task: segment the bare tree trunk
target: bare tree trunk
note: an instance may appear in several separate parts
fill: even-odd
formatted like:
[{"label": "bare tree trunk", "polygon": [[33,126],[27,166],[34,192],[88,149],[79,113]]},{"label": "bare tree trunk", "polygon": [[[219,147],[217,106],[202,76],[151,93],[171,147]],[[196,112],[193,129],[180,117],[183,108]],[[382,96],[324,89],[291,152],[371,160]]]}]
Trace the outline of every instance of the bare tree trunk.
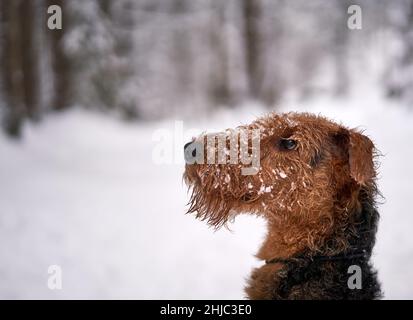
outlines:
[{"label": "bare tree trunk", "polygon": [[54,97],[52,100],[52,109],[59,110],[67,109],[71,103],[71,62],[65,53],[63,45],[63,40],[68,23],[68,16],[65,9],[66,9],[64,0],[47,0],[46,2],[47,6],[56,5],[60,6],[62,9],[62,29],[51,30],[47,29],[50,39],[52,75],[54,86]]},{"label": "bare tree trunk", "polygon": [[274,104],[282,98],[286,85],[286,80],[283,74],[283,62],[281,57],[285,55],[283,45],[288,42],[288,31],[284,25],[283,16],[285,13],[286,2],[282,0],[271,0],[270,3],[266,3],[265,10],[260,12],[259,19],[265,27],[259,30],[260,39],[257,62],[259,91],[258,95],[261,101],[269,107],[274,107]]},{"label": "bare tree trunk", "polygon": [[387,95],[392,98],[403,98],[410,102],[413,101],[413,95],[412,91],[413,87],[413,78],[409,70],[413,64],[413,40],[411,35],[413,28],[413,0],[410,0],[403,3],[403,8],[406,15],[406,22],[396,29],[404,43],[404,48],[403,53],[400,58],[395,63],[390,66],[385,75],[385,84],[387,88]]},{"label": "bare tree trunk", "polygon": [[335,70],[336,83],[335,88],[335,96],[342,96],[347,94],[349,85],[348,65],[347,62],[348,56],[347,52],[348,42],[349,33],[350,31],[347,26],[347,18],[348,20],[347,10],[351,3],[347,2],[348,1],[339,0],[338,6],[339,20],[336,25],[335,32],[334,44]]},{"label": "bare tree trunk", "polygon": [[110,10],[111,4],[111,0],[98,0],[98,3],[103,13],[105,13],[106,16],[110,17],[111,13],[111,8]]},{"label": "bare tree trunk", "polygon": [[172,49],[172,58],[175,65],[176,75],[175,92],[179,93],[176,99],[182,99],[181,93],[186,92],[186,100],[193,95],[192,78],[191,72],[193,63],[190,50],[190,36],[185,26],[179,22],[184,16],[188,9],[188,4],[187,0],[174,0],[172,3],[171,12],[175,21],[174,26]]},{"label": "bare tree trunk", "polygon": [[1,0],[0,5],[1,18],[3,25],[3,47],[2,62],[3,68],[2,72],[5,100],[7,107],[4,124],[6,132],[12,136],[18,137],[21,133],[21,126],[25,112],[22,96],[24,91],[23,80],[23,72],[21,63],[22,59],[22,44],[20,35],[19,10],[22,0]]},{"label": "bare tree trunk", "polygon": [[231,95],[229,85],[228,47],[226,42],[224,29],[225,27],[225,2],[214,2],[212,10],[211,25],[209,32],[209,38],[211,49],[213,52],[214,65],[211,73],[210,92],[214,104],[223,104],[227,105],[231,103]]},{"label": "bare tree trunk", "polygon": [[22,61],[24,92],[24,102],[27,110],[27,114],[30,118],[35,119],[38,117],[38,110],[39,90],[38,86],[39,80],[38,65],[37,52],[35,44],[35,13],[34,6],[35,2],[31,1],[21,1],[20,4],[19,12],[21,12],[21,29]]},{"label": "bare tree trunk", "polygon": [[260,99],[260,94],[261,82],[260,57],[260,38],[259,21],[261,13],[260,2],[257,0],[243,0],[242,4],[245,22],[245,39],[246,67],[249,85],[249,93],[252,98]]},{"label": "bare tree trunk", "polygon": [[135,4],[133,0],[124,0],[116,2],[109,0],[99,0],[98,3],[102,13],[101,18],[104,19],[106,26],[110,31],[109,32],[114,41],[113,47],[110,52],[103,55],[101,53],[99,58],[103,61],[110,61],[110,55],[113,55],[123,62],[116,65],[109,63],[104,65],[93,75],[93,82],[105,107],[109,109],[116,108],[120,111],[125,120],[133,120],[139,117],[138,107],[136,106],[137,102],[130,96],[121,93],[119,89],[126,86],[136,69],[132,68],[126,61],[130,61],[133,53],[133,44],[134,16]]},{"label": "bare tree trunk", "polygon": [[413,62],[413,41],[411,35],[413,28],[413,1],[411,0],[406,4],[406,12],[408,12],[407,17],[407,24],[404,29],[403,27],[402,29],[402,33],[405,40],[406,46],[406,50],[403,59],[402,63],[405,65],[411,65]]}]

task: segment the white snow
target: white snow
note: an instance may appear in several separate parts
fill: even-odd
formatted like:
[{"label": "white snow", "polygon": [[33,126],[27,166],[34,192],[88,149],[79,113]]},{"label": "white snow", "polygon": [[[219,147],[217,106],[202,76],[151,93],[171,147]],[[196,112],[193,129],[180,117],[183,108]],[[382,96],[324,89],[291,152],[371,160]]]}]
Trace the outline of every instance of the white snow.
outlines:
[{"label": "white snow", "polygon": [[[244,297],[243,288],[252,268],[261,264],[253,257],[265,234],[265,224],[263,220],[250,216],[239,216],[231,227],[232,232],[225,229],[215,232],[203,223],[184,213],[189,196],[182,181],[183,164],[176,163],[156,165],[152,158],[152,152],[156,142],[152,141],[152,133],[159,128],[173,129],[174,120],[148,124],[127,124],[103,116],[76,109],[64,114],[49,115],[39,126],[30,125],[26,127],[24,141],[14,144],[0,134],[0,298],[111,298],[206,299],[210,298],[235,299]],[[413,179],[412,162],[413,114],[400,106],[374,95],[342,101],[321,99],[307,103],[305,109],[286,105],[284,110],[304,110],[323,114],[352,127],[359,126],[373,139],[382,153],[379,185],[386,201],[380,206],[381,218],[374,258],[385,293],[386,298],[413,298],[413,215],[410,208],[411,186]],[[196,127],[201,132],[212,126],[219,129],[247,123],[263,112],[260,108],[247,106],[239,111],[223,111],[210,119],[184,124],[188,128]],[[48,267],[54,264],[62,266],[63,290],[51,290],[47,288]]]},{"label": "white snow", "polygon": [[279,170],[279,176],[283,179],[285,179],[287,177],[286,173],[282,170]]}]

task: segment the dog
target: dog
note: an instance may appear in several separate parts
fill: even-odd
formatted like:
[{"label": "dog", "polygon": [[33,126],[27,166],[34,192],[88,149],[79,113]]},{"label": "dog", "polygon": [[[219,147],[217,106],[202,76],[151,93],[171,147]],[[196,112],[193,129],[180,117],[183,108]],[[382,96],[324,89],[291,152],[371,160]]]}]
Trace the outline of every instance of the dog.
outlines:
[{"label": "dog", "polygon": [[[290,113],[280,114],[272,113],[247,125],[212,135],[203,134],[185,145],[186,164],[183,178],[192,192],[188,211],[215,228],[220,228],[241,213],[253,214],[266,218],[268,229],[266,237],[256,257],[264,262],[262,266],[253,270],[245,289],[248,299],[377,299],[383,296],[376,273],[370,261],[379,219],[376,202],[379,193],[376,182],[377,160],[378,153],[372,141],[358,129],[350,129],[321,116],[305,113]],[[259,132],[259,165],[253,174],[242,174],[247,164],[229,160],[229,147],[240,159],[242,139],[238,132],[247,132],[248,152],[252,151],[253,132]],[[204,154],[216,161],[220,156],[222,162],[204,161]],[[217,142],[221,136],[226,136],[224,143]]]}]

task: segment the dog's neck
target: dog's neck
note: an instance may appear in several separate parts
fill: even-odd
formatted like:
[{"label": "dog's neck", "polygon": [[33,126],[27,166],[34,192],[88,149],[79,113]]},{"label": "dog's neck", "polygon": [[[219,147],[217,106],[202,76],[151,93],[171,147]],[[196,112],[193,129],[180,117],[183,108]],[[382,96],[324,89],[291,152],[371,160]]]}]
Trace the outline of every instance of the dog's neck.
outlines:
[{"label": "dog's neck", "polygon": [[[327,297],[334,299],[373,299],[381,297],[380,285],[377,281],[376,274],[369,261],[374,243],[378,217],[372,198],[366,196],[354,210],[347,215],[338,228],[334,230],[324,238],[309,237],[311,235],[310,226],[301,229],[302,233],[282,230],[281,222],[268,221],[268,235],[257,256],[258,258],[269,261],[253,271],[245,291],[250,299],[323,299]],[[348,285],[348,278],[344,276],[348,274],[349,268],[352,264],[358,266],[363,274],[363,290],[352,290]],[[319,237],[324,235],[318,233]]]},{"label": "dog's neck", "polygon": [[377,228],[378,214],[375,209],[373,200],[370,198],[362,198],[357,207],[354,207],[343,223],[336,228],[331,234],[323,233],[314,234],[313,230],[311,225],[289,226],[288,233],[282,221],[268,221],[268,231],[267,236],[262,246],[257,255],[257,258],[266,261],[286,260],[298,257],[307,257],[311,258],[326,257],[343,257],[355,255],[361,258],[365,257],[369,258],[375,241],[375,236]]}]

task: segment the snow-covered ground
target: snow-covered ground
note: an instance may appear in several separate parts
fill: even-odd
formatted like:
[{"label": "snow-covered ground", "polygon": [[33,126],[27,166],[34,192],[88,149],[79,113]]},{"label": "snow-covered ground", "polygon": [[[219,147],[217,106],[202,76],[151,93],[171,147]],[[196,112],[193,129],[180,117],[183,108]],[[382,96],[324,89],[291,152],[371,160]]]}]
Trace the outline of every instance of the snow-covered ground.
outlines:
[{"label": "snow-covered ground", "polygon": [[[203,299],[214,298],[231,299],[244,298],[243,286],[252,268],[260,264],[253,256],[262,240],[265,230],[264,221],[251,216],[239,216],[228,232],[225,228],[215,233],[203,223],[184,213],[188,195],[182,180],[182,142],[191,136],[190,128],[204,129],[220,129],[248,122],[264,112],[258,106],[250,105],[236,111],[226,110],[208,118],[183,122],[184,137],[179,133],[181,122],[173,120],[149,124],[126,124],[108,117],[77,109],[61,114],[50,115],[38,126],[26,125],[24,141],[13,143],[0,134],[0,298],[80,298]],[[409,206],[413,176],[412,164],[413,114],[408,110],[376,96],[338,101],[320,99],[306,103],[305,108],[285,105],[284,110],[304,110],[323,114],[352,127],[361,126],[371,136],[382,153],[379,185],[386,201],[380,206],[381,219],[374,259],[382,282],[386,298],[413,298],[413,216]],[[159,164],[159,137],[167,138],[171,138],[165,145],[177,145],[176,157],[171,157],[171,163]],[[47,285],[49,266],[57,264],[62,268],[63,290],[50,290]]]}]

